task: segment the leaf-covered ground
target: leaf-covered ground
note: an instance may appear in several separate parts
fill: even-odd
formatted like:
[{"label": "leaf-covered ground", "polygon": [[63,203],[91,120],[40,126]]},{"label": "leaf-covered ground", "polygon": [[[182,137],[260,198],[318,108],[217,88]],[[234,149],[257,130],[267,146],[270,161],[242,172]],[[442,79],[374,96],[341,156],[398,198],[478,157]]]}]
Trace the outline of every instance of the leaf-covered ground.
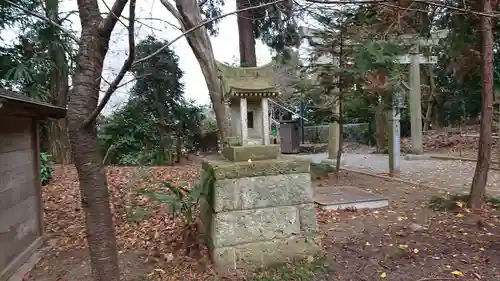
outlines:
[{"label": "leaf-covered ground", "polygon": [[330,270],[338,278],[333,280],[373,280],[416,281],[439,280],[499,280],[500,272],[500,213],[489,204],[482,214],[471,214],[462,201],[445,202],[453,208],[447,211],[432,211],[429,207],[429,202],[436,204],[432,197],[438,194],[435,191],[365,176],[344,173],[338,184],[355,186],[381,194],[389,198],[390,207],[356,212],[321,212],[320,219],[325,236],[324,245],[330,260]]},{"label": "leaf-covered ground", "polygon": [[[314,277],[304,267],[273,271],[274,279],[266,273],[260,273],[251,278],[238,274],[222,278],[213,271],[205,247],[191,240],[189,256],[186,256],[181,219],[173,219],[168,215],[166,206],[158,206],[149,200],[137,195],[136,189],[153,186],[159,180],[167,180],[177,183],[192,183],[199,178],[199,161],[186,161],[180,165],[141,169],[134,167],[108,167],[108,179],[117,234],[123,280],[266,280],[270,281],[277,280],[401,280],[410,281],[439,280],[426,278],[448,278],[460,280],[497,280],[500,273],[499,213],[490,208],[480,215],[468,213],[464,208],[447,212],[433,212],[427,206],[434,190],[427,190],[357,174],[343,173],[338,183],[359,186],[387,196],[390,200],[390,207],[371,211],[318,212],[321,230],[324,235],[323,244],[326,251],[326,270],[328,274]],[[77,177],[74,167],[56,167],[54,181],[43,189],[46,234],[48,238],[46,254],[31,274],[32,280],[47,281],[84,281],[91,280],[85,241],[84,217],[80,205]],[[320,179],[315,182],[323,188],[335,183],[327,179]]]}]

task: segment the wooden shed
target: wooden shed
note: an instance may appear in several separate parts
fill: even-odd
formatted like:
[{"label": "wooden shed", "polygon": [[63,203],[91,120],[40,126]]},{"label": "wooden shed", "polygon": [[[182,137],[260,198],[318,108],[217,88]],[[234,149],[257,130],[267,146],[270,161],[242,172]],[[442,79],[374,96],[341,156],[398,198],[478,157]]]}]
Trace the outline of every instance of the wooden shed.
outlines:
[{"label": "wooden shed", "polygon": [[24,263],[43,242],[43,215],[40,176],[38,121],[47,118],[64,118],[67,110],[49,104],[36,101],[24,96],[0,89],[0,281],[5,281]]}]

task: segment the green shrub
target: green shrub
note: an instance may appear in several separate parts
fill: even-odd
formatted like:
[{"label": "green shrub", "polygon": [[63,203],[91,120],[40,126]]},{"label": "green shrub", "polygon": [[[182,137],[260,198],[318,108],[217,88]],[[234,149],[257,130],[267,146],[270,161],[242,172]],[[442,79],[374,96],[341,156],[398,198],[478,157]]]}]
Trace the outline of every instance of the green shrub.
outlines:
[{"label": "green shrub", "polygon": [[48,184],[52,178],[53,167],[52,166],[53,164],[51,160],[51,156],[45,152],[41,152],[43,153],[40,153],[40,172],[41,184],[44,185]]}]

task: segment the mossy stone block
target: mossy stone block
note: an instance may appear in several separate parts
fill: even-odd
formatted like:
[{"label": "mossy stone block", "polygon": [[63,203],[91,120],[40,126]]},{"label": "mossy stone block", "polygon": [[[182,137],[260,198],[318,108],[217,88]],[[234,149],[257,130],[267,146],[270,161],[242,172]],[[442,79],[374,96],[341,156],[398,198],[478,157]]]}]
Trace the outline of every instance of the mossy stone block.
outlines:
[{"label": "mossy stone block", "polygon": [[249,161],[241,162],[232,162],[221,156],[212,156],[204,159],[202,166],[204,170],[212,174],[216,180],[223,179],[230,179],[248,177],[277,175],[285,174],[310,173],[310,160],[291,156],[280,156],[279,158],[266,160],[247,162]]},{"label": "mossy stone block", "polygon": [[234,162],[238,162],[247,161],[250,159],[253,161],[272,159],[276,159],[280,154],[280,145],[252,145],[250,146],[231,146],[223,148],[223,156],[229,160]]},{"label": "mossy stone block", "polygon": [[309,235],[294,235],[289,237],[236,245],[234,246],[214,248],[211,254],[212,261],[214,262],[216,270],[222,273],[237,269],[255,269],[285,263],[291,260],[300,260],[321,253],[321,236],[317,234]]}]

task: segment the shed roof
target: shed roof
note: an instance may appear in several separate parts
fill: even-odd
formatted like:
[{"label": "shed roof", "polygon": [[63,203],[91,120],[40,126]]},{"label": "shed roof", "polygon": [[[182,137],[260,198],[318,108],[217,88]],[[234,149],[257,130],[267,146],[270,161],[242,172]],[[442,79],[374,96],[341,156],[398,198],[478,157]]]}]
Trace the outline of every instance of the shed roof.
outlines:
[{"label": "shed roof", "polygon": [[45,118],[49,117],[58,119],[66,117],[66,109],[61,107],[56,106],[49,103],[38,101],[31,98],[27,96],[3,89],[0,89],[0,113],[2,113],[2,109],[4,108],[10,111],[11,110],[15,112],[23,112],[37,117],[38,118]]}]

